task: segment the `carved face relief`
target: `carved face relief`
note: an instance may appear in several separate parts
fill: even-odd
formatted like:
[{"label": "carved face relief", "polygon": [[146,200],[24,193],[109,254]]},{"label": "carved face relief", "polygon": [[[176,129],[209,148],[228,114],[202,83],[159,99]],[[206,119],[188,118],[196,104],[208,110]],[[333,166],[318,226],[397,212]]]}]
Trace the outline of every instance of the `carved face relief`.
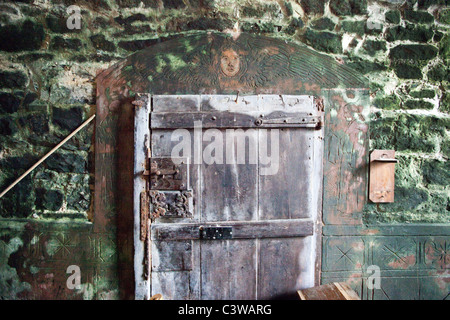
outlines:
[{"label": "carved face relief", "polygon": [[236,75],[239,72],[240,68],[240,58],[238,54],[232,49],[228,49],[224,51],[223,51],[221,56],[220,63],[221,69],[223,73],[227,76],[232,77]]}]

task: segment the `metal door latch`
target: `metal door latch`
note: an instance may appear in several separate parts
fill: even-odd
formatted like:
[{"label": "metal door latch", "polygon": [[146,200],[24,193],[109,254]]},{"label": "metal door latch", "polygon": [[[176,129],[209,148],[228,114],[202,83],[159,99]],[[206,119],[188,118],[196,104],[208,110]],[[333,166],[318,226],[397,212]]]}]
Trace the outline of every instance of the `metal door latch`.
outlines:
[{"label": "metal door latch", "polygon": [[225,240],[232,239],[233,231],[232,232],[232,227],[200,227],[200,239],[205,240]]},{"label": "metal door latch", "polygon": [[145,174],[149,175],[150,190],[188,190],[188,183],[189,179],[188,168],[188,158],[179,158],[175,159],[170,157],[153,157],[149,159],[150,163],[150,171],[145,173]]}]

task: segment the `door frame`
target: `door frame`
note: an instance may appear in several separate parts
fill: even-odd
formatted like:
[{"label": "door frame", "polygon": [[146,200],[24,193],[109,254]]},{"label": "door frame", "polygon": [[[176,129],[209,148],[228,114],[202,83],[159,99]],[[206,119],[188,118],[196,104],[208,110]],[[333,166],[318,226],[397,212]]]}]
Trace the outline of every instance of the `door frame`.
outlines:
[{"label": "door frame", "polygon": [[[134,53],[106,69],[98,72],[96,80],[95,159],[95,180],[93,209],[90,217],[93,233],[98,234],[113,233],[118,261],[119,294],[122,299],[143,298],[135,294],[133,222],[133,144],[128,143],[134,138],[134,108],[131,102],[137,99],[137,92],[145,92],[153,94],[270,94],[313,95],[323,100],[325,114],[323,176],[323,226],[322,272],[344,272],[341,279],[347,279],[347,269],[336,265],[337,252],[336,241],[327,243],[327,239],[337,239],[334,234],[357,241],[359,234],[356,230],[363,227],[363,212],[367,199],[370,105],[369,82],[361,73],[325,54],[320,53],[296,41],[242,32],[236,37],[224,32],[201,32],[191,35],[186,35],[156,44]],[[218,63],[221,52],[230,45],[234,48],[244,63],[237,76],[221,75]],[[266,71],[263,78],[251,78],[260,67],[261,53],[268,62],[280,57],[282,63],[269,64],[272,68]],[[200,60],[211,64],[209,68],[196,69],[197,56],[206,52],[211,60]],[[359,269],[353,269],[352,282],[363,277]],[[166,61],[166,67],[160,68],[157,61]],[[167,60],[168,55],[176,58]]]}]

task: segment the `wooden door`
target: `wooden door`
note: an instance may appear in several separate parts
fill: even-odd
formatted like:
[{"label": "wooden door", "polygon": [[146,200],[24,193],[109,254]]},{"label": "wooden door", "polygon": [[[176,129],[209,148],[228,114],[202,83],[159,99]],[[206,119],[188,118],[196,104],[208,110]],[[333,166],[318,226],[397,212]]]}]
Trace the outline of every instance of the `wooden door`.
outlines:
[{"label": "wooden door", "polygon": [[[136,109],[135,202],[136,298],[161,293],[165,299],[272,299],[296,297],[296,290],[313,286],[318,283],[320,255],[323,119],[322,108],[313,97],[272,95],[244,96],[218,95],[153,95]],[[146,161],[147,151],[151,157]]]}]

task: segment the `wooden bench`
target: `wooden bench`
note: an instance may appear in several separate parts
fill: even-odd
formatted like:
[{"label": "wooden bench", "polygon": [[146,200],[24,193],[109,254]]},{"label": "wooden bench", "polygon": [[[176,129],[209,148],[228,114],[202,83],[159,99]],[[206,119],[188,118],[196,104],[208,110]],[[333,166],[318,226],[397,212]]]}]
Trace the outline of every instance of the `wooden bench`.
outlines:
[{"label": "wooden bench", "polygon": [[342,282],[340,283],[337,282],[310,288],[297,291],[301,300],[360,300],[360,299],[356,292],[349,287],[347,283]]}]

